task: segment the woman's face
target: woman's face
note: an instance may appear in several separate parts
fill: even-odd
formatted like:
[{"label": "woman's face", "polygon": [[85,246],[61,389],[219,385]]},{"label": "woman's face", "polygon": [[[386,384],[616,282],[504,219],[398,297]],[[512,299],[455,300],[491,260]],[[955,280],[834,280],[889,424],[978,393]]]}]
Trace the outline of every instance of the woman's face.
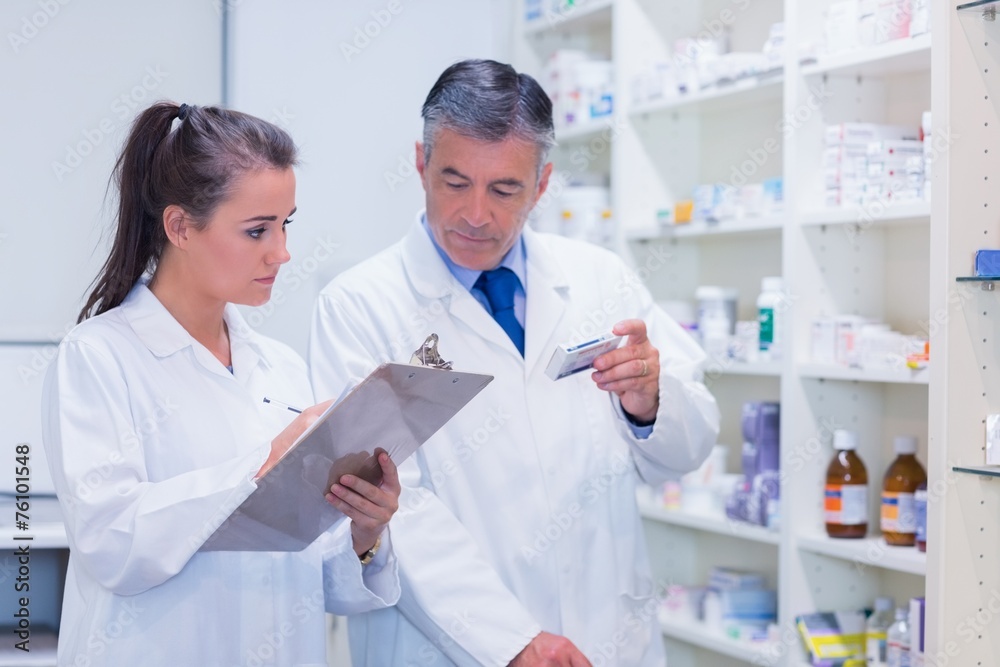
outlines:
[{"label": "woman's face", "polygon": [[295,178],[293,170],[267,169],[246,173],[238,179],[230,196],[216,211],[201,230],[192,229],[188,236],[188,267],[195,284],[210,299],[250,306],[260,306],[268,301],[280,267],[291,258],[286,248],[286,226],[295,210]]}]

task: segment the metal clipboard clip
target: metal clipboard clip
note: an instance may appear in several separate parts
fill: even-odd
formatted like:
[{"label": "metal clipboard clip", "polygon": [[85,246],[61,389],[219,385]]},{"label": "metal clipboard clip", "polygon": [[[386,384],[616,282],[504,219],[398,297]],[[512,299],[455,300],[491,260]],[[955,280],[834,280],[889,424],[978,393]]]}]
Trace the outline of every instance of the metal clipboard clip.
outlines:
[{"label": "metal clipboard clip", "polygon": [[423,343],[412,355],[409,363],[413,365],[430,367],[445,370],[452,370],[452,362],[443,360],[437,348],[439,339],[437,333],[432,333],[427,337]]}]

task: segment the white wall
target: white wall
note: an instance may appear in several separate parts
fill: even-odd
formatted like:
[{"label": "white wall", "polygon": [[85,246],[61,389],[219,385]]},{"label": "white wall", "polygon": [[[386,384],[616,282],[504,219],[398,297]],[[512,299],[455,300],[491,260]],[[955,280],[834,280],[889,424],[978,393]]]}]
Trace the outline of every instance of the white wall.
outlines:
[{"label": "white wall", "polygon": [[398,240],[413,221],[423,201],[422,187],[412,167],[413,147],[421,132],[420,108],[429,89],[446,66],[468,57],[508,59],[511,4],[502,0],[364,0],[341,2],[243,0],[232,4],[230,106],[275,121],[289,131],[301,149],[302,164],[298,171],[297,212],[289,229],[290,263],[283,268],[269,305],[249,315],[250,322],[262,332],[285,341],[304,354],[315,295],[333,276]]},{"label": "white wall", "polygon": [[[0,199],[4,207],[0,225],[0,453],[11,462],[16,443],[31,443],[34,493],[53,492],[39,440],[41,383],[55,347],[40,343],[59,340],[74,324],[87,288],[105,257],[114,199],[103,200],[114,160],[135,113],[156,100],[165,98],[209,105],[221,101],[222,14],[211,0],[183,0],[169,4],[108,0],[92,3],[63,0],[10,0],[0,4],[0,88],[3,92],[0,114],[3,142],[0,164]],[[14,490],[13,465],[0,469],[0,491]]]},{"label": "white wall", "polygon": [[0,88],[3,92],[0,116],[4,136],[0,174],[4,212],[0,226],[0,342],[58,340],[74,324],[85,291],[105,256],[106,246],[101,242],[114,210],[101,210],[115,156],[136,113],[156,100],[166,98],[202,104],[218,103],[221,98],[221,13],[213,0],[185,0],[169,3],[138,3],[127,0],[103,0],[99,3],[58,0],[10,0],[0,4]]}]

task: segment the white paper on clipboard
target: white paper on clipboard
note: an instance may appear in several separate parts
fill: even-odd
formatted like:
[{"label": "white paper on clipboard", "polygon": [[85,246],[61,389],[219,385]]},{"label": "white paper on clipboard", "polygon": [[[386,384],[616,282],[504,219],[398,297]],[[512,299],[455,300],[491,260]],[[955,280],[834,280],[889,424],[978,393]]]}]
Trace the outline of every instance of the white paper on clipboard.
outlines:
[{"label": "white paper on clipboard", "polygon": [[340,401],[331,407],[307,430],[274,467],[258,480],[256,489],[219,527],[199,550],[204,551],[297,551],[306,547],[344,515],[323,497],[334,481],[347,472],[377,483],[381,475],[376,453],[385,449],[398,466],[456,414],[492,380],[493,376],[396,363],[385,363],[380,366]]}]

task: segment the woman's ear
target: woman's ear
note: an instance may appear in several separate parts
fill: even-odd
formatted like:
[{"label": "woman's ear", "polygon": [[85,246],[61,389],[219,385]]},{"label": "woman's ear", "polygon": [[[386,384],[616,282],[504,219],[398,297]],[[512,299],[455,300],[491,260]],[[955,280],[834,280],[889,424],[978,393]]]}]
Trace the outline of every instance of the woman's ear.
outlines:
[{"label": "woman's ear", "polygon": [[179,248],[183,248],[188,238],[189,227],[187,223],[188,219],[183,209],[176,205],[168,205],[163,212],[163,224],[166,235],[170,243]]}]

